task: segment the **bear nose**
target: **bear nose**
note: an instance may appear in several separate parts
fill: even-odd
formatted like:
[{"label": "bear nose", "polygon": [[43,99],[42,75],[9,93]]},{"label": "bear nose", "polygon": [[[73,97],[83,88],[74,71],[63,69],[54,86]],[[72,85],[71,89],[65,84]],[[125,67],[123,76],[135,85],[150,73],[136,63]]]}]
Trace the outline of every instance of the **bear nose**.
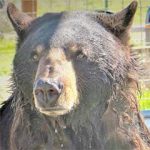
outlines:
[{"label": "bear nose", "polygon": [[48,80],[38,79],[36,83],[35,82],[34,91],[35,95],[37,99],[41,100],[41,99],[45,101],[52,102],[56,100],[57,100],[61,93],[63,88],[63,84],[60,82],[52,81]]}]

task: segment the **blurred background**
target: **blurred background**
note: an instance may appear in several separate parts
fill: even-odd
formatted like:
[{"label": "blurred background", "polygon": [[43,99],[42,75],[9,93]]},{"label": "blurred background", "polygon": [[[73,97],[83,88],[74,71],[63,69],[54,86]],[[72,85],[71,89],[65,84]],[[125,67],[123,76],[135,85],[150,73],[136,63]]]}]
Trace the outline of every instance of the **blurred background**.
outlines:
[{"label": "blurred background", "polygon": [[[104,10],[116,12],[126,7],[133,0],[0,0],[0,102],[7,99],[11,93],[10,88],[10,83],[9,79],[11,74],[13,58],[15,53],[15,46],[17,38],[15,33],[8,19],[6,11],[6,7],[8,2],[12,2],[21,10],[27,13],[32,16],[40,16],[47,12],[57,12],[67,10],[71,11],[72,10]],[[138,94],[138,98],[140,102],[140,110],[150,110],[150,0],[138,0],[139,6],[138,4],[138,9],[135,17],[133,26],[131,30],[131,40],[132,48],[139,56],[141,63],[142,63],[143,73],[140,77],[141,89],[141,95]]]}]

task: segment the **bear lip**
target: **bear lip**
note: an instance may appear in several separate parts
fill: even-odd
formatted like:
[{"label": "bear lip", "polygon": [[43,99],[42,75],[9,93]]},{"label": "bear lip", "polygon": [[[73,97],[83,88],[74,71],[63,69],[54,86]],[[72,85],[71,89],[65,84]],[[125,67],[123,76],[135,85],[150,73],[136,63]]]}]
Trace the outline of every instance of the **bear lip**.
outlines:
[{"label": "bear lip", "polygon": [[59,106],[53,106],[55,107],[45,108],[39,108],[39,111],[43,114],[47,115],[48,116],[55,117],[66,114],[66,112],[67,114],[69,110],[64,108],[65,107]]},{"label": "bear lip", "polygon": [[60,106],[52,106],[54,107],[44,108],[40,108],[40,111],[57,111],[58,110],[60,111],[63,110],[61,111],[66,110],[64,107]]}]

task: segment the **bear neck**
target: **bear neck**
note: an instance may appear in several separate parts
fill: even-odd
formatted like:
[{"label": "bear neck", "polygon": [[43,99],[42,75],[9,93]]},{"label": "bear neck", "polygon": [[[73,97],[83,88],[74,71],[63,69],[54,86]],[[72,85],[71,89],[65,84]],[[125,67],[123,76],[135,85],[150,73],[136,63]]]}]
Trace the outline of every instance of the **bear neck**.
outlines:
[{"label": "bear neck", "polygon": [[[101,143],[105,143],[110,137],[115,138],[123,135],[123,133],[127,134],[131,132],[134,133],[135,129],[138,137],[141,133],[145,135],[142,137],[143,141],[147,141],[146,137],[147,137],[149,133],[147,128],[141,120],[138,109],[136,99],[131,91],[126,90],[122,91],[122,90],[117,93],[113,94],[110,98],[103,103],[97,105],[91,109],[87,109],[84,103],[80,103],[77,108],[65,115],[56,117],[52,117],[46,116],[37,111],[27,99],[26,100],[20,92],[14,99],[19,101],[15,101],[13,125],[16,126],[16,119],[18,128],[22,124],[22,120],[24,120],[24,130],[28,130],[28,126],[25,124],[31,124],[33,128],[32,130],[37,130],[36,136],[41,136],[38,134],[42,127],[45,129],[44,134],[48,136],[52,133],[55,135],[60,134],[59,136],[65,138],[69,136],[72,140],[74,139],[78,141],[86,139],[87,143],[91,144],[93,140],[98,143],[97,147],[104,144]],[[131,136],[131,141],[133,140]],[[66,142],[64,141],[63,145]],[[128,105],[132,103],[132,105]]]}]

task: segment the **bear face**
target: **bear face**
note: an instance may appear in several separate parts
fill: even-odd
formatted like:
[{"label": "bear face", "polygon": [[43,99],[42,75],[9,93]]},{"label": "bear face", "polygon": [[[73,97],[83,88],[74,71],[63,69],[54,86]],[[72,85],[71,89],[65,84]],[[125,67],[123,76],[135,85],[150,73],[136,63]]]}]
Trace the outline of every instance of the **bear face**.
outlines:
[{"label": "bear face", "polygon": [[21,12],[12,4],[8,4],[8,15],[18,35],[18,45],[14,61],[14,68],[13,72],[14,86],[13,93],[9,100],[5,102],[3,106],[0,110],[0,120],[1,137],[0,146],[3,149],[20,149],[25,150],[30,149],[61,149],[72,150],[77,149],[86,150],[93,149],[97,150],[102,149],[127,150],[132,149],[149,149],[149,133],[140,116],[138,108],[135,94],[137,90],[137,66],[135,58],[130,54],[130,48],[128,44],[129,40],[129,31],[137,6],[137,2],[133,1],[127,8],[117,13],[107,13],[100,11],[81,11],[57,13],[49,13],[39,18],[35,19]]},{"label": "bear face", "polygon": [[83,104],[87,108],[92,110],[97,105],[102,103],[110,98],[112,94],[113,83],[119,83],[122,79],[126,80],[127,76],[128,61],[129,61],[128,51],[124,50],[128,41],[127,36],[137,5],[135,1],[124,10],[116,14],[106,14],[102,12],[90,12],[86,11],[80,12],[76,11],[76,12],[50,13],[34,20],[30,17],[18,11],[12,3],[8,8],[8,15],[19,37],[19,41],[17,50],[14,61],[14,78],[17,86],[29,101],[33,100],[36,108],[42,113],[51,116],[56,116],[63,115],[75,109],[79,104]]}]

